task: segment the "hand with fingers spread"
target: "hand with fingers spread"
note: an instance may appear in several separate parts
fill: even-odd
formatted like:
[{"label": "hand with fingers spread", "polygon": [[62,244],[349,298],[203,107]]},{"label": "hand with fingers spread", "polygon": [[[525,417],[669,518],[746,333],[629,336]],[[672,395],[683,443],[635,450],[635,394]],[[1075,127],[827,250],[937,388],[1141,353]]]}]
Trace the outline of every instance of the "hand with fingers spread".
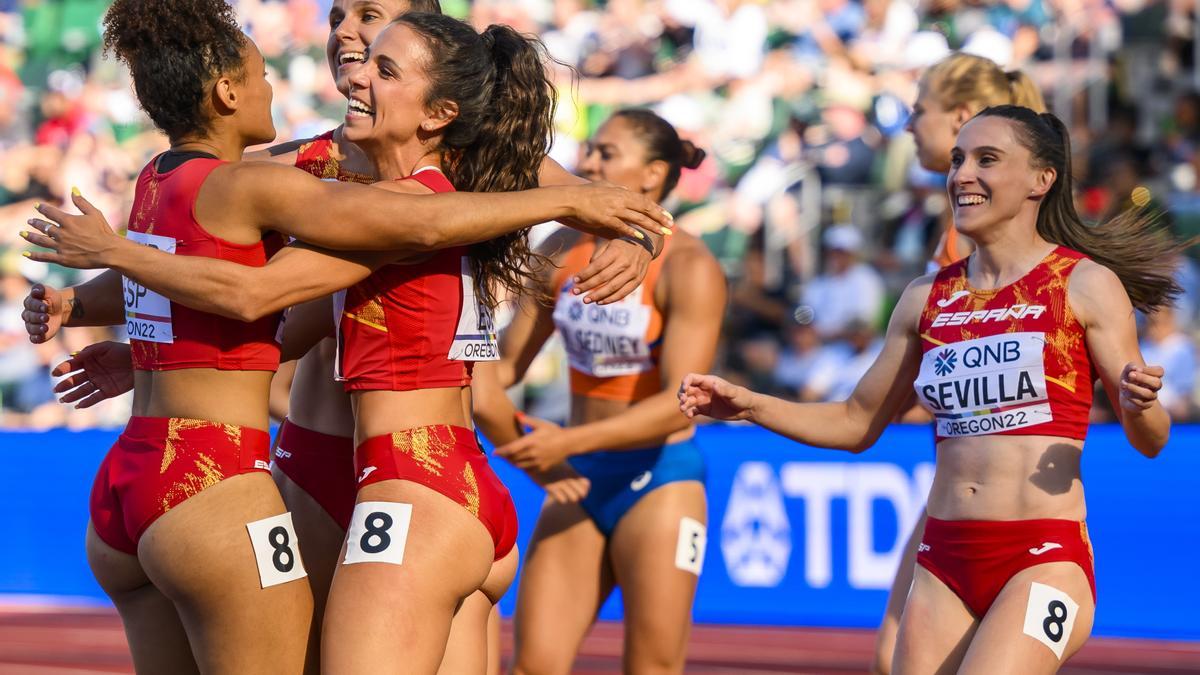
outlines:
[{"label": "hand with fingers spread", "polygon": [[565,462],[542,472],[534,471],[526,471],[532,480],[545,490],[548,496],[557,503],[576,503],[582,501],[587,495],[590,489],[590,480],[580,475]]},{"label": "hand with fingers spread", "polygon": [[88,408],[106,399],[113,398],[132,390],[135,385],[129,344],[107,341],[88,346],[56,366],[50,373],[55,376],[66,376],[55,385],[54,392],[62,395],[60,402],[66,404],[74,403],[77,409]]},{"label": "hand with fingers spread", "polygon": [[73,289],[62,290],[40,283],[34,285],[24,300],[22,318],[31,343],[39,344],[50,341],[67,322],[73,308]]},{"label": "hand with fingers spread", "polygon": [[652,259],[649,250],[641,244],[624,239],[598,242],[596,250],[588,266],[575,276],[574,295],[584,294],[583,303],[608,304],[619,301],[634,291],[644,279]]},{"label": "hand with fingers spread", "polygon": [[1128,412],[1139,413],[1149,409],[1157,403],[1159,391],[1163,384],[1162,379],[1165,373],[1164,369],[1160,366],[1138,365],[1132,362],[1126,364],[1121,375],[1119,400],[1121,408]]},{"label": "hand with fingers spread", "polygon": [[637,227],[653,232],[670,233],[674,226],[672,215],[649,198],[624,188],[605,183],[591,183],[583,185],[542,189],[570,191],[569,197],[572,213],[562,221],[573,229],[605,238],[628,236],[643,240],[645,236]]},{"label": "hand with fingers spread", "polygon": [[92,269],[109,267],[107,255],[120,246],[135,245],[119,236],[108,223],[103,214],[74,189],[71,198],[82,214],[73,215],[48,204],[39,204],[35,209],[48,220],[34,218],[27,222],[38,231],[22,231],[21,236],[32,244],[50,250],[29,252],[24,255],[38,262],[53,263],[78,269]]},{"label": "hand with fingers spread", "polygon": [[682,381],[678,394],[681,412],[689,418],[693,418],[698,414],[722,420],[746,420],[751,417],[755,394],[747,388],[735,385],[713,375],[701,375],[692,373],[686,376]]},{"label": "hand with fingers spread", "polygon": [[527,472],[537,472],[544,473],[561,464],[572,454],[572,445],[569,435],[569,431],[552,422],[528,416],[521,416],[521,421],[533,430],[516,440],[496,448],[495,454]]}]

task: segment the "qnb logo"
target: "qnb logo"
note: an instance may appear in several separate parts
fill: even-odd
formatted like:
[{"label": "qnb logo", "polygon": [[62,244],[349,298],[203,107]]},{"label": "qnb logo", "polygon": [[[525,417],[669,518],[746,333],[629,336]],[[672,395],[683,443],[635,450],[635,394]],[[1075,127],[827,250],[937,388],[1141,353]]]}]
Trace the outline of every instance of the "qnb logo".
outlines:
[{"label": "qnb logo", "polygon": [[568,316],[573,321],[578,321],[583,317],[584,311],[583,303],[579,302],[573,302],[568,309]]},{"label": "qnb logo", "polygon": [[934,367],[935,373],[939,376],[944,376],[950,374],[955,369],[957,362],[957,357],[953,349],[947,348],[935,355]]},{"label": "qnb logo", "polygon": [[955,326],[977,323],[997,322],[1010,320],[1033,319],[1040,317],[1046,310],[1046,306],[1040,305],[1017,304],[1012,306],[992,309],[966,312],[938,313],[934,320],[931,327]]}]

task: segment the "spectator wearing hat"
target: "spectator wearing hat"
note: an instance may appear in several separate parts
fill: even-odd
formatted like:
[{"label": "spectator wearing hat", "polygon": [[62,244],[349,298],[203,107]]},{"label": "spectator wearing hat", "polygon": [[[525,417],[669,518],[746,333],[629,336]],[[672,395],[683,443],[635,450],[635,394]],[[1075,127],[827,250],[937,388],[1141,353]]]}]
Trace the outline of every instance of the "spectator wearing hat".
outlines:
[{"label": "spectator wearing hat", "polygon": [[840,339],[845,336],[853,323],[859,322],[871,327],[876,327],[883,307],[885,289],[881,276],[870,266],[860,260],[863,238],[859,230],[852,224],[838,224],[829,228],[823,235],[823,242],[826,250],[825,271],[808,283],[803,292],[801,305],[811,308],[814,328],[825,341]]}]

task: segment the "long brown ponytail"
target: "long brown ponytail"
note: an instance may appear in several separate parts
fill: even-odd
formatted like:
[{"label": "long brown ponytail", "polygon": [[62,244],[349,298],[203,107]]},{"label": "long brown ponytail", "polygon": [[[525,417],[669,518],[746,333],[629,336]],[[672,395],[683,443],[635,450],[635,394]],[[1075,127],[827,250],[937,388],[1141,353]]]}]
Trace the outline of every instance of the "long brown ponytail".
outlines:
[{"label": "long brown ponytail", "polygon": [[1046,240],[1083,253],[1112,271],[1118,276],[1134,307],[1147,313],[1169,303],[1183,291],[1175,279],[1176,257],[1187,245],[1178,241],[1159,222],[1157,216],[1138,210],[1131,210],[1097,226],[1087,226],[1076,212],[1073,197],[1069,132],[1061,120],[1051,113],[1039,113],[1021,106],[1003,105],[984,109],[976,117],[998,117],[1014,122],[1016,139],[1032,154],[1035,167],[1056,169],[1057,177],[1042,201],[1037,220],[1037,232]]},{"label": "long brown ponytail", "polygon": [[[537,38],[523,35],[505,25],[491,25],[481,34],[465,23],[439,14],[407,13],[394,21],[408,26],[426,41],[430,58],[426,71],[430,84],[425,100],[429,106],[439,101],[455,101],[459,114],[445,129],[441,147],[446,151],[446,175],[457,189],[475,192],[495,192],[523,190],[538,187],[538,171],[549,150],[557,92],[546,69],[547,59],[545,48]],[[491,309],[498,303],[496,292],[502,288],[518,294],[546,259],[530,250],[527,228],[471,247],[471,257],[479,299]]]},{"label": "long brown ponytail", "polygon": [[986,58],[957,51],[928,68],[921,76],[920,83],[922,89],[932,94],[942,107],[948,110],[961,106],[974,113],[986,107],[1009,104],[1023,106],[1040,113],[1047,109],[1040,90],[1028,75],[1019,70],[1005,71],[994,62]]}]

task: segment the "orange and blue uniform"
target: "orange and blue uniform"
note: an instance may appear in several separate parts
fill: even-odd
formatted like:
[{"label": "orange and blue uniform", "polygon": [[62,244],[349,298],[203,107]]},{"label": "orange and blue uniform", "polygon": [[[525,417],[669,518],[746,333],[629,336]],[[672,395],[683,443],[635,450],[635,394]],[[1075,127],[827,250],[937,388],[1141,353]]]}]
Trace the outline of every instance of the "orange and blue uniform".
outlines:
[{"label": "orange and blue uniform", "polygon": [[[498,359],[495,334],[489,312],[478,304],[470,257],[466,246],[440,250],[421,263],[385,265],[361,282],[335,296],[335,317],[338,328],[337,374],[348,392],[377,390],[398,391],[470,386],[473,361]],[[503,558],[514,547],[517,531],[516,510],[508,491],[488,463],[473,430],[451,425],[429,425],[365,439],[355,450],[355,467],[359,488],[381,481],[395,479],[413,481],[434,490],[463,506],[487,528],[493,539],[495,559]],[[435,192],[452,192],[454,188],[442,173],[431,167],[420,170],[405,180],[416,180]]]},{"label": "orange and blue uniform", "polygon": [[[934,415],[937,440],[984,435],[1046,435],[1081,440],[1085,439],[1095,377],[1082,326],[1071,310],[1068,295],[1070,275],[1085,255],[1060,246],[1021,279],[999,289],[981,290],[968,285],[966,259],[952,264],[938,272],[919,322],[924,357],[914,385],[919,403]],[[930,517],[916,560],[958,594],[977,616],[983,616],[1007,581],[1023,569],[1048,562],[1073,561],[1082,568],[1095,594],[1092,552],[1084,523],[1065,520],[994,521],[944,521]]]},{"label": "orange and blue uniform", "polygon": [[[254,471],[269,471],[269,434],[263,430],[196,419],[133,417],[103,460],[92,489],[89,509],[96,534],[111,547],[135,556],[140,536],[157,518],[199,492],[228,477]],[[248,324],[181,306],[128,278],[123,281],[127,332],[130,339],[133,367],[137,370],[161,371],[196,368],[275,371],[281,352],[275,339],[279,318],[276,314]],[[260,267],[283,242],[277,234],[266,235],[259,243],[245,245],[226,241],[207,232],[195,219],[195,199],[206,177],[225,162],[204,154],[168,152],[155,158],[139,175],[127,235],[128,239],[177,255],[212,257]]]},{"label": "orange and blue uniform", "polygon": [[[552,281],[556,296],[553,319],[566,347],[571,391],[575,396],[634,403],[659,393],[664,388],[659,364],[665,320],[653,297],[666,257],[666,249],[651,263],[641,286],[621,301],[608,305],[586,304],[573,293],[573,276],[586,267],[595,251],[595,239],[587,237],[567,252]],[[643,496],[663,485],[686,480],[704,481],[706,472],[702,455],[691,438],[678,442],[639,450],[595,452],[572,457],[568,463],[591,482],[589,492],[581,504],[603,534],[611,535],[620,520]]]}]

